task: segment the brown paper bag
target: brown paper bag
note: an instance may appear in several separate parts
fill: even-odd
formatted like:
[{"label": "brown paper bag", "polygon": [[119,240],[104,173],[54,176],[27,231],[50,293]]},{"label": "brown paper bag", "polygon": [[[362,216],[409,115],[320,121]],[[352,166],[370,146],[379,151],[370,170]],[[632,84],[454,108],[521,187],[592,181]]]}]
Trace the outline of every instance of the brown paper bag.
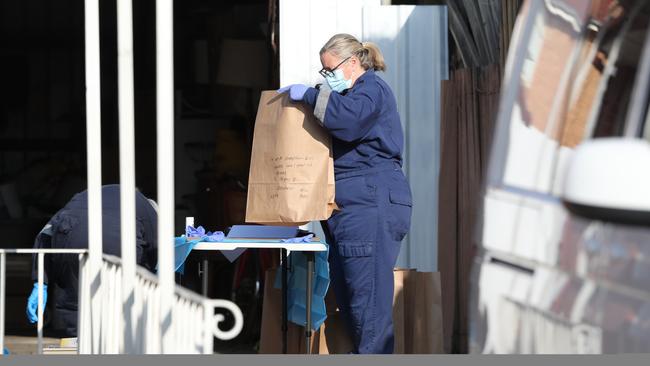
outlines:
[{"label": "brown paper bag", "polygon": [[443,353],[442,313],[442,309],[440,277],[440,272],[411,272],[407,280],[407,289],[405,293],[407,298],[405,303],[408,309],[406,312],[411,314],[409,319],[405,320],[405,353],[414,354],[424,354]]},{"label": "brown paper bag", "polygon": [[[442,308],[440,278],[440,272],[418,272],[412,269],[403,269],[395,268],[394,274],[393,320],[394,328],[394,354],[414,353],[421,354],[443,353],[442,342]],[[340,314],[335,308],[335,300],[331,289],[326,298],[326,305],[328,312],[328,316],[314,342],[320,348],[318,354],[344,354],[353,350],[353,343],[348,333],[347,328]]]},{"label": "brown paper bag", "polygon": [[325,298],[325,302],[327,314],[327,318],[321,326],[319,330],[317,343],[319,346],[318,354],[347,354],[353,351],[354,345],[350,335],[348,331],[346,323],[338,309],[336,301],[336,297],[331,285]]},{"label": "brown paper bag", "polygon": [[[281,290],[274,287],[276,273],[279,269],[275,268],[266,270],[263,302],[260,345],[259,353],[268,354],[282,354],[282,305]],[[303,328],[289,322],[288,326],[287,345],[288,353],[300,353],[300,346],[304,337],[304,333]]]},{"label": "brown paper bag", "polygon": [[327,131],[319,125],[312,112],[301,103],[291,103],[286,93],[280,94],[274,91],[264,91],[261,96],[256,119],[249,177],[246,217],[246,222],[284,225],[324,220],[330,217],[335,208],[334,197],[334,178],[333,159],[331,151],[331,138]]},{"label": "brown paper bag", "polygon": [[[267,270],[264,291],[260,346],[259,354],[282,354],[282,340],[281,319],[282,309],[281,290],[275,289],[273,285],[278,268]],[[347,332],[345,324],[337,310],[333,293],[330,289],[325,299],[328,316],[324,324],[312,334],[311,354],[346,354],[353,350],[353,344]],[[304,354],[306,349],[304,328],[293,323],[288,322],[287,349],[287,354]]]},{"label": "brown paper bag", "polygon": [[[440,272],[419,272],[407,269],[395,269],[394,274],[395,291],[394,296],[393,317],[395,340],[394,354],[424,354],[443,353],[442,312]],[[326,295],[326,305],[328,317],[320,329],[314,332],[311,346],[313,354],[346,354],[353,350],[353,344],[344,321],[337,309],[332,289]],[[277,269],[267,270],[264,291],[260,353],[282,353],[281,313],[281,291],[272,287]],[[305,354],[304,328],[289,322],[287,347],[290,354]]]},{"label": "brown paper bag", "polygon": [[394,342],[394,354],[405,354],[405,345],[411,333],[406,331],[412,323],[411,317],[413,313],[408,307],[407,300],[409,298],[406,293],[410,290],[409,285],[411,283],[409,280],[411,274],[416,272],[415,270],[407,269],[399,269],[397,267],[394,271],[394,287],[393,310]]},{"label": "brown paper bag", "polygon": [[341,315],[338,311],[328,314],[328,317],[320,328],[317,341],[315,343],[319,345],[318,354],[347,354],[353,351],[354,347],[353,343],[348,333],[346,324]]}]

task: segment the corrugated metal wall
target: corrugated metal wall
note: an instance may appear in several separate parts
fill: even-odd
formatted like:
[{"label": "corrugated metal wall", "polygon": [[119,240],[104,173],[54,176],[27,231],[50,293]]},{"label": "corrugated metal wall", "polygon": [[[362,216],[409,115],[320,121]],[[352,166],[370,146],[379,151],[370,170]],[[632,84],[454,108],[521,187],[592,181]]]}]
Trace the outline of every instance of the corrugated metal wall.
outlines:
[{"label": "corrugated metal wall", "polygon": [[[404,242],[398,263],[399,267],[416,268],[423,271],[437,271],[437,234],[438,180],[440,161],[440,100],[441,81],[448,78],[447,9],[443,6],[381,6],[379,0],[311,0],[280,0],[280,84],[285,85],[298,82],[312,85],[323,81],[317,72],[321,67],[318,51],[331,35],[344,32],[352,34],[364,41],[372,41],[378,44],[385,56],[388,68],[385,74],[379,74],[389,83],[395,94],[406,135],[405,169],[410,180],[414,198],[413,220],[410,233]],[[319,231],[319,225],[314,225],[314,230]]]}]

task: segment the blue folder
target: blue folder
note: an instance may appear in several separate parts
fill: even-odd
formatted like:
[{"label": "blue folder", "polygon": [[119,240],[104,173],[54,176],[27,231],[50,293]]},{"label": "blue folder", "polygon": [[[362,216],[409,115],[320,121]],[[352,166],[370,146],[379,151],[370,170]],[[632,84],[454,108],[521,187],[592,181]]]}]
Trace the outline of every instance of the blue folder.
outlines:
[{"label": "blue folder", "polygon": [[255,225],[233,225],[227,236],[228,238],[271,239],[284,239],[293,238],[298,235],[298,227],[294,226],[277,226]]}]

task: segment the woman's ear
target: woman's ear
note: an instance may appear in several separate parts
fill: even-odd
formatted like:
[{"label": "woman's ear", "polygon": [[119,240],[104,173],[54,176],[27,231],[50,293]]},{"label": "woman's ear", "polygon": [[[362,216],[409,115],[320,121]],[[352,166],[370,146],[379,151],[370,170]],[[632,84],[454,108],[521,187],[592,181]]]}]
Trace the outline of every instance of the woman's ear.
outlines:
[{"label": "woman's ear", "polygon": [[356,56],[352,56],[348,61],[348,69],[351,73],[355,73],[359,65],[359,62]]}]

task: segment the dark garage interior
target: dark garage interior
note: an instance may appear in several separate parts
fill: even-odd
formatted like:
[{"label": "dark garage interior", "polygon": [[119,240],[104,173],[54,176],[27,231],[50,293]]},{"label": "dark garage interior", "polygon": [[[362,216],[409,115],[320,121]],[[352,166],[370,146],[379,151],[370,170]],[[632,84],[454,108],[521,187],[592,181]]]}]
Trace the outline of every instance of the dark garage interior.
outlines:
[{"label": "dark garage interior", "polygon": [[[278,88],[277,0],[228,1],[185,0],[175,2],[174,36],[175,52],[175,171],[176,233],[182,234],[185,216],[195,216],[195,222],[209,230],[223,230],[234,224],[243,222],[252,131],[260,90]],[[3,1],[0,6],[0,47],[5,66],[1,69],[0,110],[0,224],[1,248],[30,248],[42,227],[74,194],[86,189],[85,81],[84,66],[84,1],[63,0],[59,1],[31,0],[27,1]],[[147,197],[156,199],[156,125],[155,0],[133,1],[135,104],[136,186]],[[102,184],[119,184],[119,148],[118,141],[116,1],[100,2],[102,121]],[[247,316],[259,316],[261,306],[258,299],[260,265],[270,253],[252,252],[232,265],[219,253],[210,256],[210,297],[234,299]],[[24,314],[25,302],[31,288],[30,271],[31,261],[28,256],[9,255],[7,262],[7,314]],[[177,282],[200,292],[198,259],[191,255],[183,276],[177,276]],[[35,335],[35,328],[23,316],[7,318],[6,331],[8,335]],[[246,327],[235,343],[244,345],[235,352],[252,351],[260,330]]]}]

